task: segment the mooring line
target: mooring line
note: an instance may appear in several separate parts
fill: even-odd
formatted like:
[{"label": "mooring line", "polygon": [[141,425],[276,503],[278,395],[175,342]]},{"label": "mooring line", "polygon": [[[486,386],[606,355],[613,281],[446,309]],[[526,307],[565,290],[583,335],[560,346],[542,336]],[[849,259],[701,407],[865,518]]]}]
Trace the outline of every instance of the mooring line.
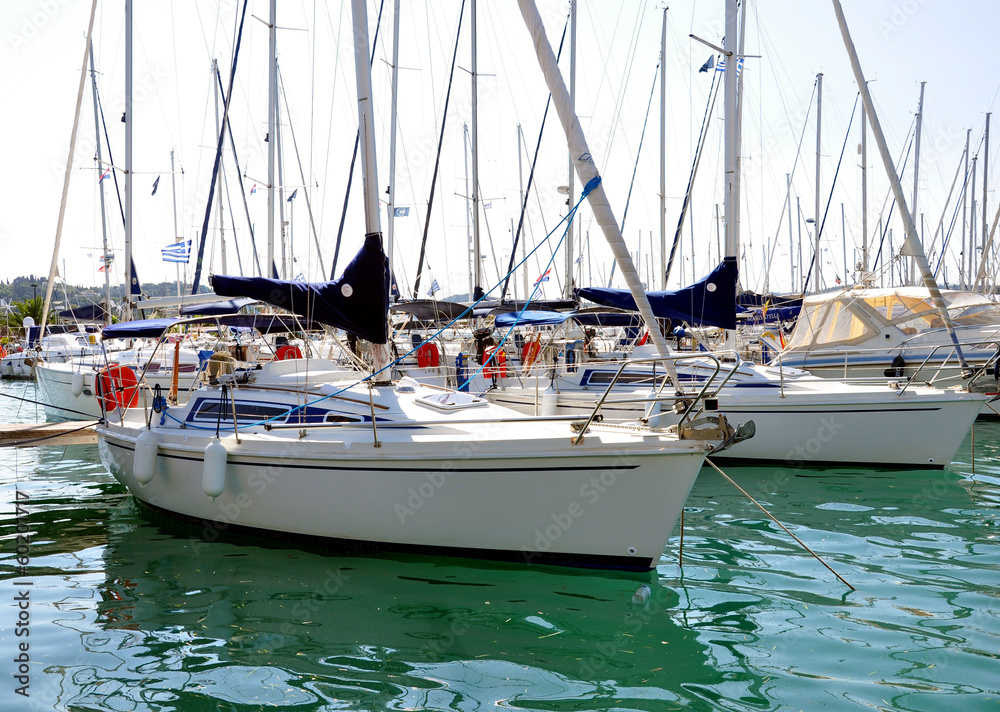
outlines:
[{"label": "mooring line", "polygon": [[737,483],[709,459],[706,458],[705,462],[715,470],[734,486],[766,515],[833,574],[852,591],[858,590],[848,582],[808,546],[778,520]]}]

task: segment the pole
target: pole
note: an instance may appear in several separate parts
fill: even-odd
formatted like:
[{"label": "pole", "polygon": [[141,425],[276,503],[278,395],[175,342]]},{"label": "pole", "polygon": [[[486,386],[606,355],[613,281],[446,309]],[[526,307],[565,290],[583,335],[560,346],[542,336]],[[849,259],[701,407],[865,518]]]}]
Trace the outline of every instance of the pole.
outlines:
[{"label": "pole", "polygon": [[[285,199],[283,169],[283,156],[281,135],[280,110],[277,101],[274,107],[275,130],[271,137],[275,144],[277,172],[278,179],[277,184],[277,191],[278,213],[280,228],[280,240],[281,262],[280,275],[281,279],[289,279],[290,256],[287,252],[287,236],[286,232],[287,222],[285,218]],[[277,76],[277,66],[275,66],[275,73]]]},{"label": "pole", "polygon": [[[918,208],[918,179],[919,173],[920,151],[921,126],[922,122],[922,108],[924,95],[924,91],[926,82],[922,81],[920,85],[920,93],[917,113],[915,119],[915,153],[914,178],[912,208],[912,215],[915,222]],[[913,284],[913,266],[912,262],[907,265],[907,284]],[[921,247],[925,248],[921,237]]]},{"label": "pole", "polygon": [[[223,207],[222,182],[220,179],[217,184],[218,188],[218,210],[219,232],[221,255],[221,274],[228,274],[226,258],[226,250],[224,236],[224,220]],[[215,119],[220,131],[222,130],[219,113],[219,87],[217,82],[213,82],[215,101]],[[218,71],[217,59],[212,59],[212,75],[217,77]]]},{"label": "pole", "polygon": [[821,130],[822,108],[822,85],[823,73],[818,73],[817,78],[817,119],[815,185],[814,237],[814,261],[816,278],[814,292],[818,293],[823,288],[822,273],[822,260],[820,250],[820,222],[821,198],[820,194],[821,174]]},{"label": "pole", "polygon": [[797,205],[798,237],[798,268],[800,288],[800,292],[804,295],[805,289],[803,270],[802,249],[802,219],[800,198],[797,196],[796,201]]},{"label": "pole", "polygon": [[274,189],[275,185],[275,144],[277,100],[276,20],[276,0],[270,0],[269,9],[269,71],[268,98],[267,197],[267,258],[266,271],[268,277],[274,277],[275,253],[275,227],[274,223],[275,205]]},{"label": "pole", "polygon": [[[519,183],[519,205],[524,206],[524,187],[523,180],[522,151],[521,151],[523,139],[522,127],[520,123],[517,124],[517,149],[518,161]],[[527,256],[526,243],[526,239],[521,240],[522,259],[523,297],[526,301],[529,295],[528,290],[528,266],[526,260]]]},{"label": "pole", "polygon": [[386,252],[390,265],[392,264],[394,243],[395,193],[395,174],[398,94],[398,70],[400,11],[400,0],[394,0],[392,65],[391,80],[391,89],[389,161],[389,185],[387,217],[387,248]]},{"label": "pole", "polygon": [[378,193],[371,80],[369,53],[369,40],[367,10],[365,0],[352,0],[352,14],[354,22],[354,41],[359,119],[360,145],[361,149],[366,235],[381,233],[379,209],[377,197]]},{"label": "pole", "polygon": [[[101,208],[102,242],[102,262],[104,266],[105,288],[105,307],[107,324],[111,325],[111,305],[110,268],[111,263],[108,244],[106,210],[106,201],[103,180],[99,179],[98,186]],[[93,105],[94,109],[96,147],[95,160],[99,177],[103,174],[103,167],[100,131],[100,123],[96,79],[96,70],[94,59],[92,42],[89,42],[89,58],[91,69],[91,81]],[[173,152],[171,152],[171,160],[173,157]]]},{"label": "pole", "polygon": [[971,201],[969,235],[969,279],[970,283],[974,282],[977,271],[976,248],[976,235],[977,231],[976,224],[977,211],[976,190],[976,178],[978,154],[972,157],[972,166]]},{"label": "pole", "polygon": [[982,237],[983,253],[981,261],[985,266],[989,257],[987,253],[987,227],[988,223],[987,202],[988,172],[989,146],[989,134],[991,113],[986,113],[986,120],[983,159],[983,172],[982,211]]},{"label": "pole", "polygon": [[790,275],[790,288],[791,293],[795,291],[795,274],[794,249],[791,212],[790,207],[790,174],[786,174],[786,210],[788,217],[789,245]]},{"label": "pole", "polygon": [[[577,0],[570,0],[570,71],[569,94],[569,108],[575,115],[576,81],[577,13]],[[573,224],[572,218],[568,221],[565,248],[566,261],[565,266],[566,281],[564,287],[564,299],[573,299],[573,263],[574,259]],[[574,175],[574,157],[571,153],[568,157],[568,187],[567,202],[569,206],[575,204]]]},{"label": "pole", "polygon": [[840,0],[832,0],[844,41],[862,98],[871,120],[873,134],[900,210],[906,229],[903,252],[914,259],[920,271],[924,284],[942,319],[948,332],[963,372],[971,372],[955,333],[951,317],[918,240],[912,214],[905,203],[905,198],[888,149],[860,64],[856,51],[847,26]]},{"label": "pole", "polygon": [[132,59],[133,19],[133,0],[126,0],[125,5],[126,16],[125,21],[125,83],[125,161],[124,165],[125,179],[125,240],[124,258],[125,262],[124,319],[129,322],[132,317],[132,300],[131,287],[133,278],[132,269],[132,227],[133,189],[134,185],[132,163],[133,135],[133,63]]},{"label": "pole", "polygon": [[468,123],[463,123],[464,149],[463,153],[465,172],[465,187],[467,238],[468,280],[468,292],[470,301],[476,301],[475,288],[476,284],[475,273],[476,250],[472,230],[472,221],[469,203],[470,190],[469,165],[469,156],[470,138],[469,127]]},{"label": "pole", "polygon": [[847,258],[846,229],[846,221],[844,204],[843,201],[841,205],[842,209],[842,237],[843,251],[844,273],[843,284],[847,285],[849,269]]},{"label": "pole", "polygon": [[477,62],[477,0],[472,0],[470,8],[471,12],[471,64],[472,86],[471,109],[472,139],[472,193],[473,227],[473,264],[474,289],[471,296],[471,300],[477,300],[483,295],[482,282],[482,267],[480,233],[478,143],[478,85]]},{"label": "pole", "polygon": [[737,56],[737,17],[735,0],[726,0],[724,49],[725,53],[724,90],[725,122],[724,147],[725,152],[724,175],[725,256],[738,258],[739,248],[739,239],[736,215],[739,209],[736,194],[738,140],[737,109],[737,83],[736,78]]},{"label": "pole", "polygon": [[[182,241],[182,236],[179,235],[177,223],[176,192],[175,167],[174,156],[175,154],[172,148],[170,152],[171,176],[171,183],[172,193],[174,240],[175,244]],[[176,280],[177,296],[180,297],[182,293],[180,274],[180,262],[175,264],[176,272]],[[102,192],[102,202],[103,200],[103,190]]]},{"label": "pole", "polygon": [[971,280],[971,273],[966,269],[966,265],[969,264],[969,255],[972,247],[967,243],[967,224],[968,191],[964,189],[964,185],[968,183],[969,169],[969,151],[970,145],[971,129],[967,129],[967,134],[965,150],[965,169],[963,185],[962,198],[963,204],[962,209],[963,213],[962,222],[962,256],[960,274],[960,283],[964,289]]},{"label": "pole", "polygon": [[862,163],[861,167],[862,187],[862,245],[861,266],[862,278],[868,273],[868,234],[867,230],[868,220],[867,162],[867,110],[862,105],[861,124],[861,159]]},{"label": "pole", "polygon": [[665,73],[666,42],[667,34],[667,14],[668,8],[664,6],[661,34],[660,80],[660,207],[659,223],[660,227],[660,254],[661,258],[660,273],[660,288],[666,291],[666,269],[667,259],[666,236],[666,151],[665,147],[666,139],[666,106]]}]

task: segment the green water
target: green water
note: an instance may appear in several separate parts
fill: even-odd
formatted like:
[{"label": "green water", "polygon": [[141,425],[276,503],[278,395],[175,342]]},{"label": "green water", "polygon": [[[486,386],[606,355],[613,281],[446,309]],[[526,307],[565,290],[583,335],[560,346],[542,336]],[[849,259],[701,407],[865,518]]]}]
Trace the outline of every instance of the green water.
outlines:
[{"label": "green water", "polygon": [[[969,439],[949,470],[927,471],[724,469],[858,590],[851,592],[722,478],[704,469],[685,510],[682,568],[677,564],[681,530],[676,530],[655,572],[638,576],[409,556],[347,556],[245,538],[205,541],[197,529],[145,511],[101,468],[96,445],[0,451],[0,710],[490,710],[1000,710],[1000,425],[980,423],[976,430],[976,468],[972,474]],[[17,489],[32,538],[25,576],[16,571]],[[18,643],[28,640],[28,698],[16,694]],[[28,637],[15,635],[22,581],[30,581]],[[0,421],[34,420],[34,409],[0,398]],[[0,391],[31,397],[30,385],[2,383]],[[652,589],[645,603],[633,603],[633,595],[643,583]]]}]

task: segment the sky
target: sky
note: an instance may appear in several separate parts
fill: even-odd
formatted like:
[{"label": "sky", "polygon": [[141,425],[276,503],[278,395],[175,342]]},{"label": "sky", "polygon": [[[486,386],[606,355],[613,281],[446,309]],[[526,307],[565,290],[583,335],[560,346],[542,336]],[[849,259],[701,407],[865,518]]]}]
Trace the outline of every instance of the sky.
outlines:
[{"label": "sky", "polygon": [[[799,289],[797,200],[804,222],[815,210],[816,127],[814,90],[817,72],[823,74],[820,164],[823,286],[852,281],[862,241],[859,113],[847,134],[857,90],[830,1],[749,0],[745,40],[740,267],[744,288]],[[926,82],[917,199],[932,267],[940,257],[939,222],[951,236],[942,275],[957,281],[963,215],[949,189],[961,161],[968,129],[980,170],[976,183],[977,231],[981,229],[985,122],[1000,93],[1000,77],[984,59],[1000,21],[1000,5],[984,0],[843,0],[844,9],[893,157],[901,156],[910,144],[921,82]],[[176,196],[177,234],[198,241],[203,230],[217,136],[212,60],[217,60],[227,92],[242,1],[136,3],[134,29],[134,251],[139,277],[150,283],[174,279],[178,271],[159,252],[175,239],[173,201]],[[471,96],[470,7],[465,5],[448,111],[444,107],[462,0],[401,2],[396,202],[410,213],[394,220],[393,266],[401,291],[412,294],[442,122],[444,131],[420,297],[436,279],[439,298],[469,291],[467,174]],[[7,99],[3,120],[7,169],[1,173],[0,279],[47,274],[52,257],[91,4],[85,0],[6,0],[0,23],[0,90]],[[350,3],[280,0],[278,10],[283,213],[274,222],[287,222],[284,273],[312,281],[330,277],[357,125],[356,94]],[[577,110],[617,218],[645,281],[659,289],[659,61],[663,5],[659,2],[578,0]],[[479,174],[484,281],[487,290],[505,276],[527,176],[548,94],[515,3],[480,0],[477,10]],[[236,152],[224,147],[221,240],[217,194],[208,222],[204,275],[223,272],[221,242],[226,242],[226,273],[255,274],[251,226],[261,262],[266,261],[267,1],[249,0],[229,110]],[[722,45],[724,0],[681,0],[670,3],[664,78],[666,88],[667,242],[673,240],[714,73],[697,71],[714,52],[688,35]],[[98,190],[105,187],[115,283],[122,280],[124,230],[113,183],[95,166],[95,118],[88,70],[58,260],[60,272],[70,283],[99,286],[102,225]],[[717,265],[722,191],[722,96],[709,113],[705,144],[670,288],[691,283]],[[564,136],[552,111],[542,139],[522,238],[537,252],[514,278],[518,296],[543,273],[565,230],[556,227],[566,210],[567,160]],[[124,1],[98,0],[94,39],[97,86],[121,186],[124,157]],[[372,70],[379,186],[389,186],[390,74],[393,0],[386,0]],[[611,276],[611,253],[584,206],[575,222],[576,284],[606,286]],[[879,244],[878,219],[889,217],[888,183],[873,140],[868,140],[869,242]],[[344,220],[337,273],[360,246],[364,232],[359,168]],[[551,41],[557,47],[568,14],[569,0],[537,0]],[[987,210],[990,224],[996,210],[999,137],[995,121],[988,154]],[[881,268],[901,243],[902,226],[895,211],[879,257]],[[542,295],[556,298],[565,279],[561,251]],[[792,174],[793,236],[789,238],[785,174]],[[908,202],[913,196],[913,154],[901,176]],[[369,32],[374,35],[380,0],[369,1]],[[802,222],[805,265],[811,257],[808,223]],[[560,64],[568,77],[568,47]],[[248,195],[244,209],[239,177]]]}]

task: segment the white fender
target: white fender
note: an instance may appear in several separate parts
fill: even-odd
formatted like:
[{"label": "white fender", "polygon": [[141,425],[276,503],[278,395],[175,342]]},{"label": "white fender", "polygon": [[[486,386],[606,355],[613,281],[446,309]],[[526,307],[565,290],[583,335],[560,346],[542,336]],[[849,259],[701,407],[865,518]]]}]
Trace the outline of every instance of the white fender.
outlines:
[{"label": "white fender", "polygon": [[225,488],[227,457],[228,453],[222,442],[217,438],[213,438],[205,450],[203,468],[203,489],[206,495],[214,499],[223,492]]},{"label": "white fender", "polygon": [[16,365],[13,369],[13,375],[16,377],[20,377],[24,375],[24,370],[21,365]]},{"label": "white fender", "polygon": [[78,397],[82,394],[84,385],[84,377],[81,371],[77,371],[72,374],[71,385],[71,390],[74,397]]},{"label": "white fender", "polygon": [[156,433],[151,430],[146,430],[140,434],[136,442],[133,469],[134,478],[142,485],[146,485],[152,480],[155,474],[157,462],[158,439]]},{"label": "white fender", "polygon": [[6,362],[3,366],[2,374],[9,377],[13,375],[13,367],[11,362]]}]

